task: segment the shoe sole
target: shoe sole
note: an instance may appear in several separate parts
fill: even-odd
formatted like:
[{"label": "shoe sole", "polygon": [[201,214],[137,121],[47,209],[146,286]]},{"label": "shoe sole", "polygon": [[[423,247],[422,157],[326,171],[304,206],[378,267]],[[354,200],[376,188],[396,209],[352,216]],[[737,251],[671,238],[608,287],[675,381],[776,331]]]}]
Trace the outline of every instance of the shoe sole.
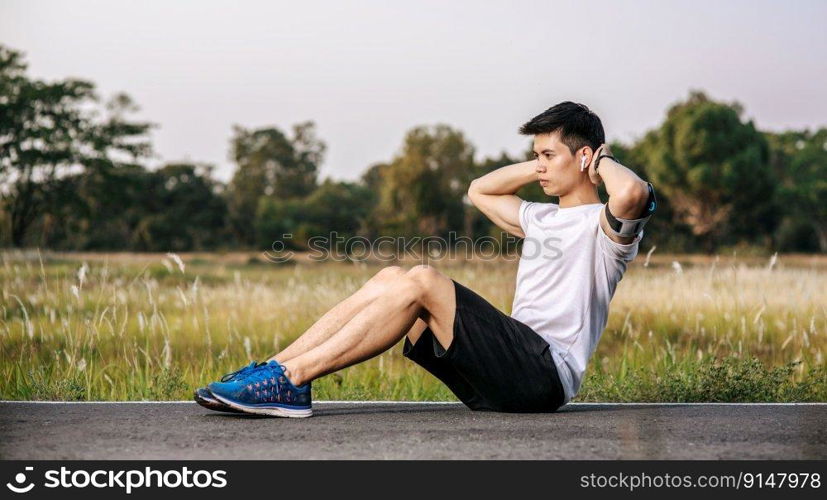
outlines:
[{"label": "shoe sole", "polygon": [[240,411],[246,413],[269,416],[293,418],[306,418],[312,416],[312,408],[304,409],[294,409],[279,407],[265,407],[251,406],[240,403],[213,393],[211,394],[220,402],[232,408]]},{"label": "shoe sole", "polygon": [[231,407],[215,399],[199,396],[196,391],[194,395],[194,399],[198,404],[207,409],[214,411],[233,413],[243,413],[239,410]]}]

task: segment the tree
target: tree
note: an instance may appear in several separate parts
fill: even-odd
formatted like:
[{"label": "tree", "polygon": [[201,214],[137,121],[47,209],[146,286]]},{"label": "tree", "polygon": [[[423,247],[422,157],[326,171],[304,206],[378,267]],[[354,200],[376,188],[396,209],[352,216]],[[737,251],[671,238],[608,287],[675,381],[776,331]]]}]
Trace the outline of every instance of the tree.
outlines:
[{"label": "tree", "polygon": [[55,181],[51,189],[55,201],[42,210],[32,226],[32,232],[40,236],[35,240],[37,244],[45,247],[69,250],[129,250],[137,247],[140,223],[152,206],[149,202],[151,195],[150,175],[142,166],[135,165],[116,168],[94,168],[63,176]]},{"label": "tree", "polygon": [[360,179],[362,184],[378,196],[385,176],[389,167],[390,166],[386,163],[379,162],[372,165],[363,173]]},{"label": "tree", "polygon": [[277,240],[281,241],[286,233],[292,236],[283,242],[293,249],[308,249],[308,239],[319,236],[328,237],[334,232],[337,236],[346,239],[360,234],[365,225],[366,220],[375,201],[373,193],[366,187],[357,183],[341,182],[326,179],[319,187],[308,196],[302,199],[281,199],[273,197],[262,197],[256,219],[257,223],[256,227],[260,245],[268,248]]},{"label": "tree", "polygon": [[21,53],[0,45],[0,205],[10,219],[11,242],[15,246],[23,246],[29,228],[39,214],[58,201],[54,199],[56,183],[61,175],[86,168],[101,168],[117,166],[121,161],[136,161],[151,151],[144,137],[153,124],[129,122],[124,119],[125,112],[134,110],[131,100],[124,93],[117,96],[107,104],[108,116],[101,122],[96,108],[99,100],[92,82],[70,79],[49,83],[28,78],[25,73],[27,66]]},{"label": "tree", "polygon": [[777,134],[767,132],[766,136],[771,146],[773,167],[779,180],[779,200],[787,215],[792,218],[791,224],[810,227],[815,234],[821,251],[827,251],[827,185],[827,128],[822,128],[814,132],[808,130],[800,131],[789,131]]},{"label": "tree", "polygon": [[666,119],[659,129],[649,132],[637,147],[645,162],[650,179],[670,201],[678,222],[687,223],[696,237],[705,237],[707,250],[712,250],[718,235],[734,215],[743,223],[759,220],[766,212],[755,212],[756,200],[773,199],[774,180],[769,164],[769,148],[765,139],[751,121],[744,123],[740,117],[743,111],[740,103],[728,104],[712,101],[703,92],[693,91],[687,100],[673,105],[668,111]]},{"label": "tree", "polygon": [[139,166],[124,166],[116,169],[88,170],[62,177],[54,183],[55,198],[61,201],[39,216],[32,226],[32,233],[40,235],[39,244],[52,248],[71,250],[114,250],[173,251],[202,250],[227,246],[226,202],[220,194],[222,185],[210,178],[212,169],[210,165],[180,163],[167,165],[155,171],[149,171]]},{"label": "tree", "polygon": [[[670,199],[664,191],[653,179],[647,167],[646,152],[651,146],[650,142],[654,136],[654,133],[650,133],[628,146],[619,142],[611,142],[611,152],[621,164],[632,170],[643,179],[652,183],[655,190],[657,202],[657,208],[655,216],[650,219],[646,226],[646,236],[647,246],[656,246],[664,251],[684,252],[693,250],[698,240],[693,236],[692,229],[675,215]],[[601,183],[599,190],[602,199],[608,199],[605,190],[605,183]]]},{"label": "tree", "polygon": [[466,207],[462,199],[475,172],[474,149],[461,132],[446,125],[438,125],[432,128],[421,126],[410,130],[406,135],[402,150],[382,172],[379,203],[376,216],[384,232],[399,235],[445,235],[451,230],[462,231]]},{"label": "tree", "polygon": [[326,148],[325,144],[316,138],[312,121],[293,126],[293,137],[289,138],[276,128],[249,130],[235,125],[231,143],[231,157],[238,166],[229,187],[229,203],[231,222],[241,242],[249,245],[255,243],[255,216],[262,197],[273,197],[279,199],[301,198],[306,196],[316,188],[318,170]]},{"label": "tree", "polygon": [[218,194],[218,184],[211,178],[212,166],[183,163],[174,163],[149,173],[149,187],[145,200],[147,213],[141,218],[136,237],[136,246],[142,249],[160,251],[175,251],[198,250],[220,247],[226,242],[225,234],[227,209],[225,200]]}]

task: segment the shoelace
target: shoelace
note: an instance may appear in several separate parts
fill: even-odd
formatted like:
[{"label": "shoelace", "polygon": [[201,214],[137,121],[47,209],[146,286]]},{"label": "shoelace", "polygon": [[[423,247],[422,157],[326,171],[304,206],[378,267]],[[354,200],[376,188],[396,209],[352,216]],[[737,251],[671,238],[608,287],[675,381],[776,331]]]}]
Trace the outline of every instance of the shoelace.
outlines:
[{"label": "shoelace", "polygon": [[221,377],[221,382],[226,382],[244,377],[255,369],[267,364],[265,363],[257,363],[256,361],[252,361],[250,364],[234,372],[225,375]]},{"label": "shoelace", "polygon": [[265,364],[258,367],[244,376],[244,381],[251,383],[263,383],[266,381],[270,386],[284,387],[288,389],[292,389],[292,385],[284,374],[284,367],[279,364]]},{"label": "shoelace", "polygon": [[255,365],[251,364],[246,367],[238,373],[233,380],[235,382],[244,383],[260,381],[271,376],[263,374],[268,373],[272,369],[277,369],[280,371],[280,365],[276,364],[271,364],[268,362],[262,362]]},{"label": "shoelace", "polygon": [[247,373],[238,381],[249,385],[249,389],[255,391],[256,397],[262,397],[266,400],[289,403],[295,400],[302,391],[295,387],[284,374],[284,366],[277,364],[269,364],[259,365],[253,370]]}]

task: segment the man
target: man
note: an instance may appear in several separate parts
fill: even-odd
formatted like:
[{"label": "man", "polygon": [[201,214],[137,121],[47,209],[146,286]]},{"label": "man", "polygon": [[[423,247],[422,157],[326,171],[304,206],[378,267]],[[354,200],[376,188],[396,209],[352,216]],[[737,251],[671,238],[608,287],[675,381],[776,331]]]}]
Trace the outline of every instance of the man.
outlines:
[{"label": "man", "polygon": [[[417,266],[407,271],[397,267],[385,267],[355,293],[331,309],[292,344],[265,363],[253,363],[196,392],[196,400],[213,409],[292,417],[312,416],[310,389],[312,380],[376,356],[405,338],[403,354],[442,380],[470,409],[515,412],[552,412],[569,401],[579,389],[586,366],[606,325],[609,303],[628,263],[637,255],[643,225],[655,209],[652,186],[613,159],[609,151],[600,119],[584,105],[563,101],[521,126],[521,134],[534,136],[534,160],[502,167],[473,181],[467,191],[471,201],[500,228],[525,240],[518,270],[512,313],[509,317],[469,289],[428,266]],[[559,196],[559,204],[526,202],[515,195],[520,186],[539,181],[545,194]],[[602,205],[596,190],[604,181],[610,200]]]}]

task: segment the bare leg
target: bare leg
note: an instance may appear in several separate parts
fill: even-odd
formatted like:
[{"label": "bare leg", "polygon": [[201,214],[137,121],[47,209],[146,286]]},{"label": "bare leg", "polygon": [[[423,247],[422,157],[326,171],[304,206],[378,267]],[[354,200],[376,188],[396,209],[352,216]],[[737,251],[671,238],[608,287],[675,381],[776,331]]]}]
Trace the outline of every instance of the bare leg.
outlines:
[{"label": "bare leg", "polygon": [[411,339],[414,343],[424,328],[413,328],[419,319],[433,331],[435,336],[442,346],[447,349],[453,339],[453,322],[456,305],[453,281],[428,266],[416,266],[402,277],[393,281],[383,293],[357,313],[339,330],[323,342],[304,353],[282,363],[286,369],[285,373],[295,385],[301,385],[311,380],[370,358],[392,347],[405,335],[410,332],[416,337]]},{"label": "bare leg", "polygon": [[[281,364],[306,352],[321,344],[338,331],[360,311],[383,294],[393,282],[405,276],[405,271],[397,266],[390,266],[382,269],[369,280],[356,292],[336,305],[286,348],[269,358],[268,360],[274,360]],[[415,323],[411,328],[410,336],[418,338],[427,325],[421,320]]]}]

